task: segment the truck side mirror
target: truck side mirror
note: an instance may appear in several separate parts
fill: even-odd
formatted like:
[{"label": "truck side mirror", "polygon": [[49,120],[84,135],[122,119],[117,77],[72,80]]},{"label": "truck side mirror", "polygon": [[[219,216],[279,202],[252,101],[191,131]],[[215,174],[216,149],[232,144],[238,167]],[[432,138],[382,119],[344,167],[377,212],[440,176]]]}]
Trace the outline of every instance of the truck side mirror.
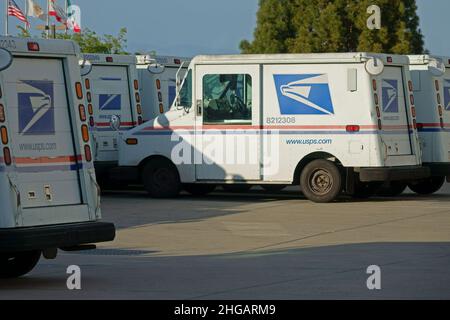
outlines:
[{"label": "truck side mirror", "polygon": [[6,49],[0,48],[0,71],[7,70],[5,69],[9,68],[13,61],[13,57],[11,53],[7,50]]}]

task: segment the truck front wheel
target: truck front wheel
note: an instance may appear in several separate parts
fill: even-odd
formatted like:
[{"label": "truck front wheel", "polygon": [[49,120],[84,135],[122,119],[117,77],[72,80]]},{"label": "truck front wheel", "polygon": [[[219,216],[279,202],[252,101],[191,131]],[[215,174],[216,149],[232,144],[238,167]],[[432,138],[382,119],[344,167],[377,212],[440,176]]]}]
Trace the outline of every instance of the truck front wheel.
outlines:
[{"label": "truck front wheel", "polygon": [[304,168],[301,175],[300,182],[304,195],[311,201],[319,203],[328,203],[333,201],[338,197],[342,190],[342,177],[338,167],[333,162],[326,160],[314,160]]},{"label": "truck front wheel", "polygon": [[39,260],[41,255],[41,251],[29,251],[31,252],[26,252],[7,254],[0,254],[0,278],[4,279],[11,278],[17,278],[27,274],[36,266]]},{"label": "truck front wheel", "polygon": [[150,162],[144,167],[143,174],[143,180],[145,188],[150,195],[155,198],[172,198],[178,196],[181,190],[181,184],[179,175],[176,167],[171,163],[162,159],[158,159]]},{"label": "truck front wheel", "polygon": [[440,190],[443,186],[445,182],[445,177],[431,177],[426,179],[413,182],[409,184],[409,188],[414,192],[420,195],[430,195],[435,193]]}]

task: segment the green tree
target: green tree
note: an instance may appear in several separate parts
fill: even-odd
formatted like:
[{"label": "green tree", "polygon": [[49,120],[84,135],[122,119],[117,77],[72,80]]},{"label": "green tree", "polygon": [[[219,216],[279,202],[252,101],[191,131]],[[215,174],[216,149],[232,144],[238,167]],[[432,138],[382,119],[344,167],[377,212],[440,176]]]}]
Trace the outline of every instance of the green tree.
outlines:
[{"label": "green tree", "polygon": [[[303,53],[326,52],[346,52],[365,51],[403,54],[424,52],[424,45],[423,36],[419,27],[419,19],[417,13],[416,0],[260,0],[257,16],[257,24],[252,42],[245,40],[241,42],[240,47],[243,53]],[[375,4],[381,8],[382,20],[382,28],[378,30],[370,30],[367,26],[368,13],[366,8]]]},{"label": "green tree", "polygon": [[[127,29],[125,28],[120,29],[117,36],[107,34],[102,36],[91,30],[86,28],[82,33],[67,34],[63,33],[57,33],[55,38],[60,39],[72,40],[78,43],[82,52],[91,53],[118,54],[129,54],[126,52],[127,40]],[[18,27],[20,31],[18,36],[25,37],[32,37],[29,31],[22,27]],[[45,37],[44,33],[41,37]]]}]

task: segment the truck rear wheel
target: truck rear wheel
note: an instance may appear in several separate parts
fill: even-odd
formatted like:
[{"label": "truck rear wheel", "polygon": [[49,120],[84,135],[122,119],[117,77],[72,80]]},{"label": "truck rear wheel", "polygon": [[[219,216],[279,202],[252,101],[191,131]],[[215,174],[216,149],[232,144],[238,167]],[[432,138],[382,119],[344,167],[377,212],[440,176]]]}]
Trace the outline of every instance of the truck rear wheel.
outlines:
[{"label": "truck rear wheel", "polygon": [[435,193],[440,190],[443,186],[445,182],[445,177],[431,177],[429,178],[410,183],[409,188],[414,192],[420,195],[430,195]]},{"label": "truck rear wheel", "polygon": [[315,160],[308,164],[303,170],[301,175],[300,182],[304,195],[311,201],[319,203],[328,203],[333,201],[338,197],[342,190],[342,176],[337,166],[333,162],[326,160]]},{"label": "truck rear wheel", "polygon": [[152,197],[157,198],[172,198],[178,196],[181,190],[181,184],[179,175],[176,167],[170,162],[162,159],[158,159],[150,162],[146,165],[143,171],[143,178],[144,186],[147,191]]},{"label": "truck rear wheel", "polygon": [[217,186],[212,184],[186,184],[184,185],[183,186],[184,190],[194,196],[204,196],[211,193],[215,190]]},{"label": "truck rear wheel", "polygon": [[226,185],[223,185],[222,187],[226,192],[235,193],[244,193],[250,191],[253,186],[252,185],[242,184],[230,184]]},{"label": "truck rear wheel", "polygon": [[4,279],[11,278],[17,278],[27,274],[34,269],[40,259],[41,253],[40,251],[31,251],[29,252],[25,252],[9,254],[0,254],[0,278]]}]

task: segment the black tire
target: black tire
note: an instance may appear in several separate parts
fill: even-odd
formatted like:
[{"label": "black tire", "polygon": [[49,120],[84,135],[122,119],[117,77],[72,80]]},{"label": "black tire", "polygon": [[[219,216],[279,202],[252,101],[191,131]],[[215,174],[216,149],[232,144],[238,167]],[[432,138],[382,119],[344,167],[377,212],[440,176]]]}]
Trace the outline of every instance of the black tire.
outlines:
[{"label": "black tire", "polygon": [[212,184],[187,184],[183,185],[184,190],[194,196],[203,196],[207,195],[211,193],[215,190],[217,186]]},{"label": "black tire", "polygon": [[310,200],[317,203],[328,203],[334,201],[340,194],[342,190],[342,184],[343,186],[342,177],[339,169],[333,162],[326,160],[314,160],[303,169],[300,180],[301,187],[304,195]]},{"label": "black tire", "polygon": [[251,190],[253,186],[252,185],[242,184],[227,184],[229,185],[224,185],[221,187],[225,190],[224,191],[231,193],[243,193],[247,192]]},{"label": "black tire", "polygon": [[277,193],[275,192],[280,192],[286,188],[288,186],[284,185],[261,185],[261,186],[264,190],[268,192],[272,192]]},{"label": "black tire", "polygon": [[383,186],[377,191],[377,195],[379,196],[386,197],[393,197],[400,196],[406,190],[407,186],[408,186],[406,182],[392,182],[387,186]]},{"label": "black tire", "polygon": [[420,195],[430,195],[435,193],[440,190],[443,186],[445,182],[446,178],[444,177],[431,177],[429,178],[410,183],[408,186],[414,192]]},{"label": "black tire", "polygon": [[147,191],[152,197],[157,198],[173,198],[179,195],[182,186],[181,185],[180,179],[177,168],[168,160],[159,159],[157,160],[153,160],[146,164],[143,171],[143,180],[144,186]]},{"label": "black tire", "polygon": [[40,251],[29,251],[31,252],[26,252],[10,254],[0,254],[0,278],[4,279],[13,278],[17,278],[27,274],[34,269],[40,259],[41,253]]}]

